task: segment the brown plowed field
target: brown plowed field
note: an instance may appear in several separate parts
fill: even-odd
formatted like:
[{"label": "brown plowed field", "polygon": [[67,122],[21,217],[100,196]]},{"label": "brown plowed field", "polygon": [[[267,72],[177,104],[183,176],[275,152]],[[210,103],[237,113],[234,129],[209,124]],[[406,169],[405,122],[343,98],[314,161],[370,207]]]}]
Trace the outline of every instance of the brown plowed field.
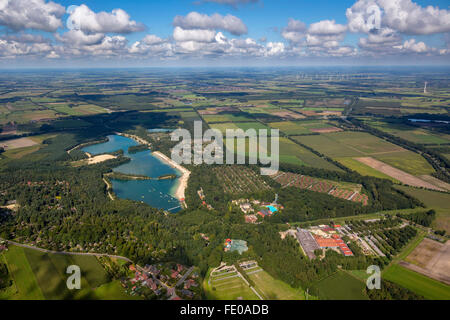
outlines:
[{"label": "brown plowed field", "polygon": [[421,187],[433,190],[446,191],[440,188],[439,188],[432,184],[410,174],[370,157],[364,157],[360,158],[354,158],[364,164],[369,166],[374,169],[387,175],[407,185],[417,187]]}]

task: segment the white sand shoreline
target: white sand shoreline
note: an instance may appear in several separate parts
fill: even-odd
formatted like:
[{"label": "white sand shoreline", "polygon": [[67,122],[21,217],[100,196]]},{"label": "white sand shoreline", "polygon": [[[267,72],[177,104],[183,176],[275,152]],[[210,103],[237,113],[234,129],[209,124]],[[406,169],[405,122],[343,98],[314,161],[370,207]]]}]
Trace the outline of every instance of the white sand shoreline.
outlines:
[{"label": "white sand shoreline", "polygon": [[162,153],[158,151],[154,151],[156,152],[152,152],[153,155],[168,163],[170,166],[178,170],[182,173],[182,175],[179,179],[179,183],[175,192],[175,197],[179,200],[185,199],[185,189],[187,188],[189,177],[191,173],[191,172],[174,161]]}]

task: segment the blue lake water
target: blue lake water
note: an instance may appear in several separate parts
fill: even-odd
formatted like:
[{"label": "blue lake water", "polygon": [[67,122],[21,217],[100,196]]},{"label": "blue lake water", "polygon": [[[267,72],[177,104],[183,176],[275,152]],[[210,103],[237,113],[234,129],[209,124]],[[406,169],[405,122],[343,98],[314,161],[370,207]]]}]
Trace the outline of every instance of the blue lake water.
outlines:
[{"label": "blue lake water", "polygon": [[[133,154],[128,154],[128,147],[140,145],[132,139],[117,135],[111,135],[108,142],[92,145],[82,148],[83,151],[95,155],[114,152],[114,151],[123,150],[124,156],[129,157],[132,161],[114,168],[113,171],[128,174],[143,175],[157,179],[160,175],[173,174],[182,175],[179,171],[152,155],[151,151],[144,151]],[[178,179],[172,180],[137,180],[127,181],[111,179],[113,190],[116,195],[121,198],[144,202],[155,208],[168,210],[173,209],[169,212],[177,212],[181,210],[179,200],[173,197],[173,195],[179,182]]]}]

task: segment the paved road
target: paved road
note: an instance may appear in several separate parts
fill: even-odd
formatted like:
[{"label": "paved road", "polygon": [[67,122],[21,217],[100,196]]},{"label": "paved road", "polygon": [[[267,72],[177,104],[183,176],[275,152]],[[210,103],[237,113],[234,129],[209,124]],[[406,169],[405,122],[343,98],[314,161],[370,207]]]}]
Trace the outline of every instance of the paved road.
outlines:
[{"label": "paved road", "polygon": [[183,283],[186,279],[192,272],[194,270],[194,266],[193,266],[187,270],[187,271],[180,280],[176,283],[175,287],[177,287]]},{"label": "paved road", "polygon": [[34,250],[46,253],[65,255],[78,255],[87,256],[106,257],[115,258],[127,261],[128,262],[134,262],[126,257],[120,256],[107,254],[93,253],[68,252],[60,251],[54,251],[41,248],[29,245],[23,244],[13,241],[0,238],[0,240],[2,240],[10,244],[12,244],[17,246]]}]

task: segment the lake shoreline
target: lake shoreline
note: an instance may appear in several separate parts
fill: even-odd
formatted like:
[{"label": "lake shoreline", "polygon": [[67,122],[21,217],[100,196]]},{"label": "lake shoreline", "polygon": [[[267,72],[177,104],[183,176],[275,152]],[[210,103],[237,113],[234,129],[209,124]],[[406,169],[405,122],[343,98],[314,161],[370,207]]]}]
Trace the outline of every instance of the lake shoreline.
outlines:
[{"label": "lake shoreline", "polygon": [[[185,196],[185,191],[187,187],[189,178],[191,172],[174,161],[159,151],[151,151],[151,154],[155,156],[172,167],[180,171],[182,175],[179,179],[178,184],[175,191],[173,196],[181,202],[184,202]],[[128,134],[116,132],[116,134],[122,136],[127,137],[134,140],[141,144],[150,146],[151,148],[151,143],[135,135]]]},{"label": "lake shoreline", "polygon": [[181,201],[185,200],[185,191],[187,187],[189,178],[191,172],[174,161],[162,153],[158,151],[154,151],[156,152],[152,152],[152,154],[167,163],[172,167],[178,170],[182,173],[182,175],[179,179],[179,183],[177,187],[175,192],[174,197]]}]

